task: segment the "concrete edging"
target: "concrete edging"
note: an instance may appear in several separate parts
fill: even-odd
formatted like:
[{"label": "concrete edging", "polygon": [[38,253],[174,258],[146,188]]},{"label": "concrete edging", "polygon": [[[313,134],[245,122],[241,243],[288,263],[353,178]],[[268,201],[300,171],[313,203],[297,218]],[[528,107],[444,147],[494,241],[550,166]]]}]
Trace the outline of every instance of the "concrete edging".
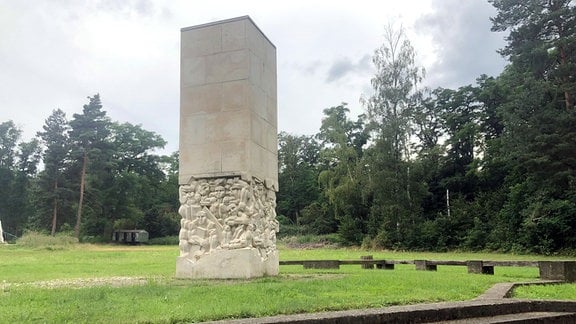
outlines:
[{"label": "concrete edging", "polygon": [[542,285],[561,284],[566,282],[558,280],[540,280],[542,281],[524,282],[498,283],[490,288],[483,294],[474,299],[476,300],[499,299],[510,298],[513,291],[516,287],[531,285]]},{"label": "concrete edging", "polygon": [[448,302],[385,307],[381,308],[326,312],[287,315],[208,322],[214,324],[222,324],[226,323],[233,324],[247,323],[256,324],[272,323],[325,324],[331,323],[348,324],[397,323],[421,323],[457,320],[527,313],[528,312],[563,312],[574,313],[572,318],[576,318],[576,301],[553,301],[508,299],[515,287],[527,285],[542,285],[567,283],[557,280],[505,283],[496,284],[480,296],[470,301],[454,302]]}]

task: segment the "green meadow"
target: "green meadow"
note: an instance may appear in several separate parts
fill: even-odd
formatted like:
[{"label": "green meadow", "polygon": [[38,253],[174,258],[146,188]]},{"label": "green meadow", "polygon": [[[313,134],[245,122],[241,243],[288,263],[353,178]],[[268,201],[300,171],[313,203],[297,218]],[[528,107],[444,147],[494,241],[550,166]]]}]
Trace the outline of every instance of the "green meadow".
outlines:
[{"label": "green meadow", "polygon": [[[325,270],[305,269],[301,266],[281,266],[279,276],[245,280],[183,280],[174,278],[175,260],[178,254],[178,246],[127,246],[78,244],[65,247],[24,247],[16,245],[0,245],[0,323],[38,322],[59,323],[69,322],[80,323],[179,323],[324,311],[380,307],[410,304],[473,299],[498,282],[528,281],[538,279],[538,268],[496,267],[494,276],[468,274],[465,266],[439,266],[436,272],[416,271],[413,265],[397,265],[395,270],[366,270],[357,265],[345,265],[339,269]],[[349,248],[295,249],[280,247],[280,260],[357,259],[364,255],[371,255],[376,259],[411,260],[419,259],[438,260],[540,260],[557,258],[528,255],[461,253],[421,253],[370,251]],[[547,290],[546,297],[574,298],[574,285],[536,287]],[[531,291],[534,287],[522,287],[520,297],[533,298],[544,293]]]}]

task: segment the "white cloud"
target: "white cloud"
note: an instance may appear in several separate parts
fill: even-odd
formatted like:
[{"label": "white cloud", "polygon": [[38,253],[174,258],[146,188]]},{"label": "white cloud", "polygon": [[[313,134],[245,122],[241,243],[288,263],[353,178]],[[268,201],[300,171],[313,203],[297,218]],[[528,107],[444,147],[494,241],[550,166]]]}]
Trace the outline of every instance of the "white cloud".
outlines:
[{"label": "white cloud", "polygon": [[[363,112],[358,99],[370,89],[370,80],[374,73],[370,63],[373,52],[381,44],[384,27],[391,19],[402,23],[418,53],[419,61],[425,64],[433,83],[455,84],[461,80],[474,79],[480,70],[491,68],[496,59],[483,53],[496,50],[487,30],[482,11],[475,20],[469,15],[484,0],[453,1],[443,6],[443,1],[420,0],[390,1],[337,1],[301,0],[278,2],[217,0],[203,3],[181,0],[90,0],[86,1],[24,0],[0,0],[0,121],[12,120],[25,130],[25,139],[33,138],[53,109],[62,108],[70,119],[73,113],[79,113],[90,95],[100,93],[105,109],[113,120],[138,124],[162,135],[168,142],[167,153],[178,148],[179,74],[179,46],[180,28],[238,16],[249,15],[278,48],[278,90],[279,130],[302,134],[312,134],[318,131],[323,109],[348,101],[353,116]],[[458,49],[473,51],[476,69],[465,68],[471,63],[458,59]],[[454,19],[447,26],[441,19]],[[478,29],[473,38],[469,33]],[[479,42],[489,42],[480,46],[475,47]],[[464,34],[459,34],[456,25]]]},{"label": "white cloud", "polygon": [[475,79],[482,74],[497,76],[502,70],[506,61],[495,51],[505,45],[502,34],[490,32],[491,24],[489,17],[496,14],[495,9],[488,3],[484,1],[434,0],[434,11],[420,18],[416,23],[416,30],[428,35],[436,59],[427,69],[429,73],[427,82],[432,85],[452,88],[475,83]]}]

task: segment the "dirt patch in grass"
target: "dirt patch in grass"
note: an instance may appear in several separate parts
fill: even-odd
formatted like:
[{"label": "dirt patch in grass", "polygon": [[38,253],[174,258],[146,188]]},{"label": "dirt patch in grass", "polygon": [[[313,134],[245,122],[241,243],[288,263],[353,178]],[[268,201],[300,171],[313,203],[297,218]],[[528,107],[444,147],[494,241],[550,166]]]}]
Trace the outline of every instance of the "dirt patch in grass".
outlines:
[{"label": "dirt patch in grass", "polygon": [[149,282],[149,278],[141,277],[127,277],[118,276],[114,277],[94,278],[61,279],[23,283],[10,283],[4,282],[0,284],[3,291],[12,287],[28,287],[52,289],[57,288],[85,288],[101,286],[120,287],[139,285],[144,285]]},{"label": "dirt patch in grass", "polygon": [[331,273],[325,273],[321,274],[284,274],[280,277],[285,278],[291,280],[313,280],[324,279],[328,280],[335,279],[340,279],[345,277],[345,275],[343,274]]},{"label": "dirt patch in grass", "polygon": [[286,247],[293,249],[307,250],[312,249],[330,249],[337,248],[340,247],[336,244],[328,242],[308,242],[304,243],[296,242],[286,242]]}]

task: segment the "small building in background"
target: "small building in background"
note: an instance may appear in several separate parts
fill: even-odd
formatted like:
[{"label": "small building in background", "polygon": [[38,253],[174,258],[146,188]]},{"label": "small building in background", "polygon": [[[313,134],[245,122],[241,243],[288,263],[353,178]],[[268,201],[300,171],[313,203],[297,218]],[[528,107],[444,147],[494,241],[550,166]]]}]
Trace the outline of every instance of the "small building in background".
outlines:
[{"label": "small building in background", "polygon": [[117,230],[113,232],[112,241],[119,243],[137,244],[142,243],[148,242],[149,238],[149,233],[144,230]]}]

